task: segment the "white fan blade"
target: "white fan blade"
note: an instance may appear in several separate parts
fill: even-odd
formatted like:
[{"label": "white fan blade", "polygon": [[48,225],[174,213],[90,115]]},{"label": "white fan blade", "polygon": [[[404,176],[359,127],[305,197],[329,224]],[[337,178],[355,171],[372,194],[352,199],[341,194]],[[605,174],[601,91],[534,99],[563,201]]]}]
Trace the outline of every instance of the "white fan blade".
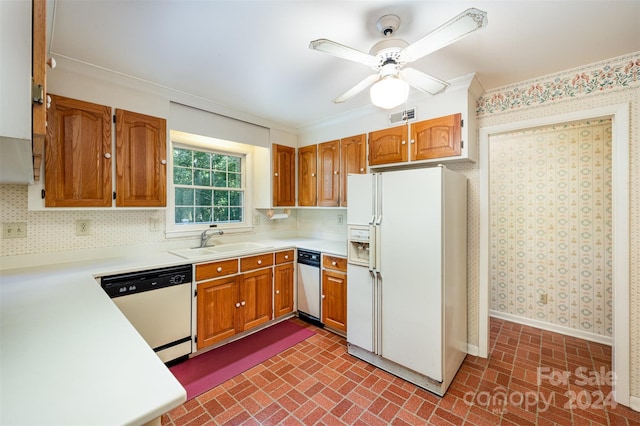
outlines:
[{"label": "white fan blade", "polygon": [[355,86],[348,90],[337,98],[332,101],[335,103],[341,103],[347,100],[366,89],[366,88],[380,79],[379,74],[374,74],[367,77]]},{"label": "white fan blade", "polygon": [[484,28],[488,22],[486,12],[473,8],[466,10],[449,21],[445,23],[419,40],[411,44],[401,51],[399,59],[400,62],[407,63],[414,61],[446,46],[464,37],[477,30]]},{"label": "white fan blade", "polygon": [[408,84],[417,89],[434,95],[439,93],[446,89],[450,84],[446,82],[419,71],[413,68],[405,68],[400,71],[401,76]]},{"label": "white fan blade", "polygon": [[376,58],[369,54],[357,50],[326,39],[320,39],[310,42],[309,47],[311,49],[321,51],[345,59],[364,64],[370,66],[374,66],[376,62]]}]

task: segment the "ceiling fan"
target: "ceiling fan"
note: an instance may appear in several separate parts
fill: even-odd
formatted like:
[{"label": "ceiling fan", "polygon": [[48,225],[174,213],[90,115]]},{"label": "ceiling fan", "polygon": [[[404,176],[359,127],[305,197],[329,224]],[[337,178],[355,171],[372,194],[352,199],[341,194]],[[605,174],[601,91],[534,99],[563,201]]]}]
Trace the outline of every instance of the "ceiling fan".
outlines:
[{"label": "ceiling fan", "polygon": [[471,7],[410,45],[404,40],[391,37],[400,25],[400,18],[395,15],[384,15],[377,22],[376,27],[385,38],[373,46],[368,54],[327,39],[320,39],[310,42],[311,49],[327,53],[345,59],[364,64],[378,72],[369,76],[341,95],[334,99],[334,103],[341,103],[351,98],[373,84],[370,92],[372,104],[387,109],[393,108],[405,102],[408,96],[409,85],[424,92],[435,94],[442,92],[450,84],[413,68],[403,68],[405,64],[412,62],[465,37],[473,32],[484,28],[488,23],[486,12]]}]

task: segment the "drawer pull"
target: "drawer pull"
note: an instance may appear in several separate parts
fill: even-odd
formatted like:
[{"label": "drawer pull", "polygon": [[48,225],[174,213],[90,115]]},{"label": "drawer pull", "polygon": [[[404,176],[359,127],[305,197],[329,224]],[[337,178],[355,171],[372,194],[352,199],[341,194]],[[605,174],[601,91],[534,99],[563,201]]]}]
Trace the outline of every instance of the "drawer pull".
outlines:
[{"label": "drawer pull", "polygon": [[217,272],[222,272],[223,269],[220,265],[217,269]]},{"label": "drawer pull", "polygon": [[285,260],[288,260],[289,258],[288,254],[287,256],[286,254],[284,257]]},{"label": "drawer pull", "polygon": [[336,266],[337,264],[337,262],[336,261],[332,261],[332,266]]},{"label": "drawer pull", "polygon": [[263,264],[262,263],[262,260],[258,260],[257,263],[259,265]]}]

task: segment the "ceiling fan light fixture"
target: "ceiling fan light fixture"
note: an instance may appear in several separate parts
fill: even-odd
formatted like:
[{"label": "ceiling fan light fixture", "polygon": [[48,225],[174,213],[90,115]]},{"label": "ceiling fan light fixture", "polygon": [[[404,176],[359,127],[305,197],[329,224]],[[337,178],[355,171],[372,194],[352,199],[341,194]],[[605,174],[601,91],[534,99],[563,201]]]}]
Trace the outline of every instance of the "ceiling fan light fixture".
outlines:
[{"label": "ceiling fan light fixture", "polygon": [[370,94],[371,102],[376,106],[385,109],[391,109],[402,104],[407,100],[409,92],[409,86],[407,82],[395,76],[386,76],[373,85],[370,90]]}]

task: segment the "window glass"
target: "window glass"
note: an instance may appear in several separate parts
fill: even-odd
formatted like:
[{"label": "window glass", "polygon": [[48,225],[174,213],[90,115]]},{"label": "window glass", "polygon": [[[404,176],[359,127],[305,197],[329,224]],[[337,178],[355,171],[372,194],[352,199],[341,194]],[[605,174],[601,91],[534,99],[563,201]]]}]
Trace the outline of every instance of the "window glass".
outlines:
[{"label": "window glass", "polygon": [[181,147],[173,147],[173,179],[175,195],[174,210],[175,224],[228,224],[244,222],[244,201],[245,197],[243,161],[243,155],[222,153]]}]

